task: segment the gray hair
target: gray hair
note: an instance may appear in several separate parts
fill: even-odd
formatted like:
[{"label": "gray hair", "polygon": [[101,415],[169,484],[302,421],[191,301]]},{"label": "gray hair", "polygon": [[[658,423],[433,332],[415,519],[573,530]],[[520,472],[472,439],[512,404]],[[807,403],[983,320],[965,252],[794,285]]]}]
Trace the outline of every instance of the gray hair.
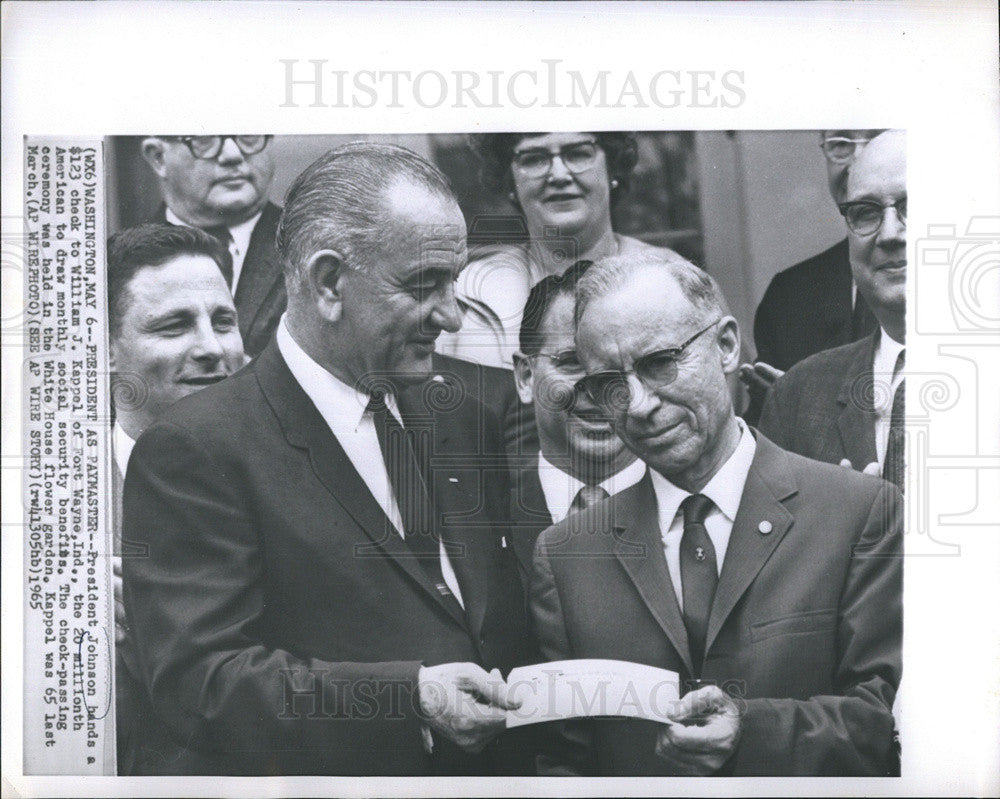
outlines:
[{"label": "gray hair", "polygon": [[633,276],[646,269],[653,268],[661,270],[676,283],[699,315],[706,319],[719,317],[728,314],[727,304],[717,283],[707,272],[672,251],[667,250],[636,255],[620,255],[598,260],[580,279],[576,291],[575,320],[579,322],[588,304],[593,300],[625,286]]},{"label": "gray hair", "polygon": [[276,245],[282,257],[289,293],[297,293],[304,278],[303,268],[313,254],[322,249],[337,250],[352,268],[366,269],[372,251],[377,249],[384,229],[384,193],[398,178],[408,179],[444,197],[455,199],[449,181],[439,169],[411,150],[397,145],[366,142],[355,142],[331,150],[307,167],[295,180],[286,193],[283,212],[276,236]]}]

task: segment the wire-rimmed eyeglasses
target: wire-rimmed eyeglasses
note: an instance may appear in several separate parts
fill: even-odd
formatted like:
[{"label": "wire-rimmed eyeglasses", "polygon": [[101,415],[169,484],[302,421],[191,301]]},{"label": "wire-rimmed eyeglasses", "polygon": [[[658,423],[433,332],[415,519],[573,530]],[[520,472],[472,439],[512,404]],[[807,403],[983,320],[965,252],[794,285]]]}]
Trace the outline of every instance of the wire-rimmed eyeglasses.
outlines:
[{"label": "wire-rimmed eyeglasses", "polygon": [[627,411],[632,401],[632,393],[628,378],[628,374],[634,374],[647,389],[653,390],[669,384],[676,379],[678,372],[677,362],[685,350],[698,338],[717,324],[721,318],[698,331],[680,345],[647,353],[634,361],[631,370],[625,371],[610,370],[595,373],[582,378],[576,384],[577,391],[584,393],[596,405],[608,414],[615,416]]}]

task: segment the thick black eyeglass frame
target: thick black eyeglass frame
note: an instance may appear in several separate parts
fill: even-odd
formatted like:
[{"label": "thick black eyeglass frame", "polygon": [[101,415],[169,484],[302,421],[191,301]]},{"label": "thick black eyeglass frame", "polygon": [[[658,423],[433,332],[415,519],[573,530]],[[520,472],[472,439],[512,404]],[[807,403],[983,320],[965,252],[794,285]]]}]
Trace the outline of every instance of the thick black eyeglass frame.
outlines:
[{"label": "thick black eyeglass frame", "polygon": [[[894,208],[901,222],[906,223],[907,215],[907,197],[904,196],[892,203],[887,204],[870,201],[857,201],[841,203],[838,207],[851,231],[858,235],[872,235],[878,232],[883,225],[886,208]],[[869,225],[860,225],[853,213],[857,208],[879,208],[880,212],[877,218],[877,222],[873,227]]]},{"label": "thick black eyeglass frame", "polygon": [[[252,155],[263,151],[267,146],[272,138],[270,134],[260,135],[251,135],[226,134],[211,136],[180,136],[175,138],[187,146],[193,157],[203,160],[212,160],[220,154],[226,139],[232,139],[243,155]],[[194,141],[198,139],[213,139],[212,144],[207,149],[195,148]],[[259,147],[255,144],[249,145],[240,140],[249,138],[260,139]]]}]

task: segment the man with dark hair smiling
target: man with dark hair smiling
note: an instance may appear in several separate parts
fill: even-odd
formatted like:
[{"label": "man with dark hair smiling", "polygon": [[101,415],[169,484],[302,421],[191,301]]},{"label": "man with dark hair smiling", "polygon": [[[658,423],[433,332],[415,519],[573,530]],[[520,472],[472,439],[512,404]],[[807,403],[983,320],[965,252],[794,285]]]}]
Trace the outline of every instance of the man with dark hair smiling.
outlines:
[{"label": "man with dark hair smiling", "polygon": [[600,499],[636,484],[646,472],[645,465],[618,438],[605,414],[587,396],[574,390],[576,383],[585,373],[576,353],[573,319],[575,288],[591,261],[579,261],[562,274],[546,277],[532,288],[523,313],[519,336],[520,350],[514,356],[515,377],[522,402],[533,410],[539,435],[539,449],[513,465],[510,513],[514,549],[526,573],[530,575],[535,542],[539,533],[571,512],[584,509]]},{"label": "man with dark hair smiling", "polygon": [[133,644],[129,639],[127,613],[122,598],[121,557],[145,556],[145,548],[135,549],[121,537],[123,484],[134,443],[141,433],[178,400],[227,377],[241,367],[245,361],[235,307],[224,276],[231,270],[230,256],[214,237],[194,228],[148,224],[120,231],[109,240],[107,276],[112,394],[115,402],[115,422],[112,430],[114,519],[114,579],[116,634],[116,725],[119,773],[132,774],[145,747],[149,708],[136,677],[138,672]]}]

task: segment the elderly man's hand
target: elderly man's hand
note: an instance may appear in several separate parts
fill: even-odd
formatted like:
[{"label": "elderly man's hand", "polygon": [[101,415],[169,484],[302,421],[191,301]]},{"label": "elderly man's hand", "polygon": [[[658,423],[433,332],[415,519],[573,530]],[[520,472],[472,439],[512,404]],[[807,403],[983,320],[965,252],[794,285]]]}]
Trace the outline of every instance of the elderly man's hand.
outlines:
[{"label": "elderly man's hand", "polygon": [[709,685],[687,694],[674,707],[669,715],[673,723],[665,724],[657,738],[655,753],[670,764],[678,776],[702,776],[715,774],[734,752],[740,738],[741,724],[739,709],[730,697],[717,686]]},{"label": "elderly man's hand", "polygon": [[475,753],[480,751],[497,735],[505,729],[506,711],[520,708],[520,702],[509,698],[507,686],[498,670],[488,673],[475,663],[450,663],[431,667],[421,667],[418,680],[418,688],[421,712],[432,730],[444,736],[466,751]]}]

